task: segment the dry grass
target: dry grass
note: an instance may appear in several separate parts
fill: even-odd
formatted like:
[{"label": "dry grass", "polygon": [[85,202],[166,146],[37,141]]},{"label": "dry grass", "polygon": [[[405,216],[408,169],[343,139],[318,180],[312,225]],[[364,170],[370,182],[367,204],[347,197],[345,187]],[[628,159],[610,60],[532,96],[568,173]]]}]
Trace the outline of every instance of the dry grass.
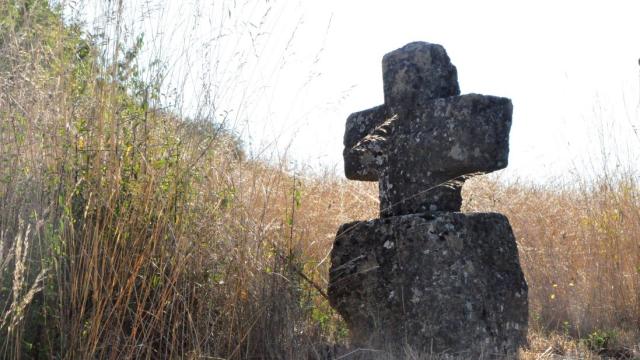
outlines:
[{"label": "dry grass", "polygon": [[349,209],[375,213],[366,186],[333,180],[309,179],[289,173],[285,159],[271,163],[243,158],[236,139],[212,119],[181,120],[162,110],[153,92],[155,85],[135,76],[136,63],[126,57],[136,49],[116,46],[115,53],[98,54],[41,1],[28,10],[18,2],[0,5],[3,22],[0,65],[0,226],[3,275],[0,302],[5,311],[0,328],[0,351],[5,358],[187,358],[212,357],[241,359],[256,356],[267,358],[296,358],[299,351],[324,352],[336,337],[344,338],[344,329],[321,295],[326,283],[328,253],[338,224],[351,220]]},{"label": "dry grass", "polygon": [[[171,358],[280,359],[321,358],[349,351],[333,347],[346,341],[346,328],[324,299],[332,240],[340,223],[378,216],[376,185],[342,181],[333,177],[293,173],[284,158],[267,162],[241,155],[237,139],[214,119],[183,120],[162,109],[154,76],[136,76],[135,44],[112,44],[104,54],[84,39],[79,30],[65,26],[43,1],[12,1],[0,3],[0,297],[0,352],[3,358],[110,358]],[[587,347],[632,348],[639,346],[640,306],[639,187],[634,177],[623,177],[567,186],[534,186],[483,179],[466,185],[467,210],[504,212],[510,219],[519,242],[521,259],[530,288],[532,334],[531,348],[522,352],[525,359],[545,359],[554,354],[592,354]]]}]

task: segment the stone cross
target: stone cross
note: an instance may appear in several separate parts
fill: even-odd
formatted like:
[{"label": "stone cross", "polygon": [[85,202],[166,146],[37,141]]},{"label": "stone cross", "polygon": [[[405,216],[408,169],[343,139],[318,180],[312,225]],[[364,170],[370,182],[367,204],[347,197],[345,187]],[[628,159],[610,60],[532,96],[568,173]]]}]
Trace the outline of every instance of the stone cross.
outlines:
[{"label": "stone cross", "polygon": [[475,94],[459,95],[456,70],[442,46],[415,41],[383,57],[384,104],[349,116],[344,139],[345,173],[349,179],[379,182],[381,218],[343,224],[338,231],[332,249],[327,293],[330,304],[346,321],[354,345],[383,350],[403,358],[408,348],[417,354],[445,354],[464,359],[516,358],[519,346],[526,344],[528,324],[528,287],[520,266],[516,241],[507,217],[497,213],[460,213],[462,184],[469,175],[493,171],[507,166],[509,132],[513,105],[509,99]]},{"label": "stone cross", "polygon": [[507,167],[508,147],[508,136],[511,124],[512,106],[510,99],[476,94],[460,95],[457,79],[457,71],[442,46],[423,42],[414,42],[384,56],[383,60],[384,104],[373,108],[352,114],[348,117],[344,139],[344,150],[345,174],[350,180],[379,181],[380,197],[380,212],[383,217],[433,211],[459,211],[461,204],[461,187],[465,178],[474,174],[490,172]]}]

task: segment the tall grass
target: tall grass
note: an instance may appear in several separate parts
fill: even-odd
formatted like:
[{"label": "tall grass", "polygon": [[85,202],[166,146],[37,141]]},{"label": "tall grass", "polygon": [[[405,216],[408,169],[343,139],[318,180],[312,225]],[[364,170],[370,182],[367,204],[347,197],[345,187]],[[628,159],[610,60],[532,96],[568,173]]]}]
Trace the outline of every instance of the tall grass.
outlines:
[{"label": "tall grass", "polygon": [[[0,302],[7,312],[1,328],[0,345],[6,358],[161,358],[215,356],[227,358],[246,358],[257,354],[270,358],[294,357],[297,349],[310,348],[344,332],[321,296],[327,264],[326,257],[337,222],[348,220],[343,210],[363,202],[345,187],[338,196],[330,192],[338,183],[299,179],[289,175],[285,163],[268,165],[244,157],[237,139],[223,125],[206,118],[196,120],[180,119],[162,109],[159,84],[148,80],[136,59],[143,45],[140,37],[128,45],[112,38],[87,38],[77,26],[64,25],[60,10],[52,10],[46,1],[10,1],[1,4],[2,26],[0,69],[1,149],[0,221],[3,255],[3,273],[16,275],[3,277]],[[121,4],[115,4],[114,32],[120,29]],[[95,42],[114,42],[103,50]]]},{"label": "tall grass", "polygon": [[[114,16],[105,20],[106,35],[88,36],[80,26],[62,22],[62,10],[40,0],[0,2],[0,242],[0,352],[4,358],[154,358],[296,359],[330,357],[347,338],[346,328],[324,299],[329,263],[328,256],[338,225],[352,220],[378,217],[376,185],[342,181],[331,175],[309,175],[293,172],[285,157],[267,162],[248,156],[226,122],[216,118],[213,99],[205,100],[191,120],[165,108],[162,81],[172,69],[142,63],[143,38],[123,32],[121,2],[110,2]],[[530,289],[532,322],[541,330],[556,330],[580,337],[603,333],[627,344],[637,343],[640,320],[640,269],[638,184],[635,176],[619,177],[572,187],[511,184],[483,179],[466,186],[467,210],[504,212],[511,220],[519,242],[521,258]]]}]

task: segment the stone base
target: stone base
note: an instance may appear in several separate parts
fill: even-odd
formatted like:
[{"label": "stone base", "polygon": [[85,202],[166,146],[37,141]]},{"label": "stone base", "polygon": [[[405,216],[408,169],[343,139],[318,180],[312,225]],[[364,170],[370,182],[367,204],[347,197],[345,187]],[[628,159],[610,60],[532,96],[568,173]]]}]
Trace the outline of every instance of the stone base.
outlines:
[{"label": "stone base", "polygon": [[420,353],[447,353],[467,358],[515,356],[519,347],[526,343],[528,313],[527,300],[527,286],[519,263],[517,247],[509,222],[504,215],[493,213],[423,213],[344,224],[339,230],[331,255],[332,263],[328,293],[331,304],[341,315],[348,325],[355,345],[400,352],[409,348]]}]

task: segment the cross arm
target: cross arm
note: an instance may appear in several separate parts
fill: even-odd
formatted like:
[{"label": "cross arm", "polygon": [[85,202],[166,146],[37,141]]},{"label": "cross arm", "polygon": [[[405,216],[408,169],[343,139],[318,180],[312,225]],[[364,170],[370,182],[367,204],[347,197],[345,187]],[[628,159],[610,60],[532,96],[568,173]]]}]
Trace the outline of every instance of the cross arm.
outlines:
[{"label": "cross arm", "polygon": [[380,182],[381,215],[391,216],[435,210],[442,211],[459,211],[461,203],[460,189],[465,177],[475,174],[490,172],[506,167],[509,149],[508,138],[512,115],[512,105],[509,99],[491,96],[469,94],[434,100],[398,119],[393,125],[393,135],[386,146],[385,165],[381,167]]},{"label": "cross arm", "polygon": [[486,173],[507,167],[509,147],[508,141],[512,118],[512,103],[508,98],[475,94],[468,94],[460,96],[438,99],[429,102],[396,125],[394,142],[389,153],[389,165],[420,177],[429,174],[452,179],[461,176],[481,172]]},{"label": "cross arm", "polygon": [[[355,147],[361,142],[388,118],[388,111],[386,105],[380,105],[373,108],[351,114],[347,119],[345,133],[343,142],[345,147],[343,153],[346,177],[351,180],[374,181],[378,181],[378,172],[372,161],[374,154],[370,152],[376,147],[363,146]],[[370,145],[374,145],[370,138],[366,143]]]}]

